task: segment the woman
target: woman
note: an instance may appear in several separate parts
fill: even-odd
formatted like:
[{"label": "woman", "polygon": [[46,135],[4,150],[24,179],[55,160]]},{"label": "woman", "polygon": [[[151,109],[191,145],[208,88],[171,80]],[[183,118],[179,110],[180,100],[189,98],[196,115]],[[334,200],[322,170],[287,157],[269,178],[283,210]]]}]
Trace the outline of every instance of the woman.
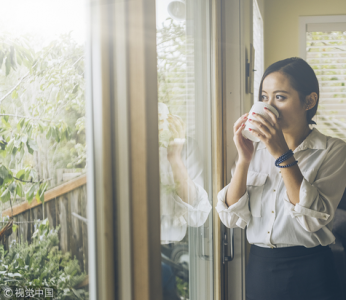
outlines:
[{"label": "woman", "polygon": [[203,164],[196,141],[192,138],[186,135],[185,125],[182,119],[176,115],[170,114],[168,107],[163,103],[159,103],[159,139],[160,145],[159,149],[160,157],[160,174],[161,184],[160,193],[161,205],[160,209],[161,213],[161,244],[174,243],[183,240],[187,231],[187,226],[195,227],[199,227],[203,225],[207,219],[212,207],[209,201],[208,195],[204,188],[203,175]]},{"label": "woman", "polygon": [[[237,120],[234,126],[234,142],[238,151],[238,157],[231,171],[232,181],[218,193],[217,210],[222,222],[229,228],[247,226],[247,240],[252,244],[246,274],[246,291],[248,300],[277,300],[290,299],[337,300],[341,299],[341,290],[329,245],[336,242],[331,230],[335,211],[340,201],[346,186],[346,143],[340,139],[324,135],[315,128],[310,129],[309,124],[316,124],[311,118],[316,114],[319,97],[318,81],[313,70],[302,58],[289,58],[277,62],[268,67],[263,76],[259,91],[259,100],[276,108],[279,113],[278,119],[269,109],[270,122],[259,115],[250,116],[246,114]],[[252,132],[261,140],[256,144],[243,137],[241,132],[247,119],[258,128]]]}]

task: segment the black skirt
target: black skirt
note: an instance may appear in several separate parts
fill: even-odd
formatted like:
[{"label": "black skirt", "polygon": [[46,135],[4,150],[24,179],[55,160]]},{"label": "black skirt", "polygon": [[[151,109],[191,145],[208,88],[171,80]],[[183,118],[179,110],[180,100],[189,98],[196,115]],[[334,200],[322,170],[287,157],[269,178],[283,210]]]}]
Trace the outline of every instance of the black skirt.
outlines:
[{"label": "black skirt", "polygon": [[332,252],[329,246],[319,246],[311,248],[307,248],[303,246],[299,246],[279,248],[267,248],[251,245],[249,260],[246,270],[246,300],[342,300],[341,287],[335,266]]}]

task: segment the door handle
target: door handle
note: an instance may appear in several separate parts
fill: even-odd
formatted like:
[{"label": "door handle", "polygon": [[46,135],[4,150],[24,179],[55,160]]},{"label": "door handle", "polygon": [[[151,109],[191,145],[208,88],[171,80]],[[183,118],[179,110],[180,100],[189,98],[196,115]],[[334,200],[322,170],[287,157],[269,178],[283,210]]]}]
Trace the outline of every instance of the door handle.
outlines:
[{"label": "door handle", "polygon": [[[223,239],[222,237],[223,260],[222,258],[223,264],[224,264],[233,260],[234,256],[234,230],[232,227],[229,231],[228,228],[224,228]],[[230,249],[230,256],[226,255],[228,254],[228,249]]]},{"label": "door handle", "polygon": [[209,235],[210,234],[209,227],[209,226],[203,227],[205,226],[202,226],[198,228],[199,230],[199,248],[198,254],[199,257],[204,259],[205,260],[211,260],[212,256],[210,254],[210,245],[212,240]]}]

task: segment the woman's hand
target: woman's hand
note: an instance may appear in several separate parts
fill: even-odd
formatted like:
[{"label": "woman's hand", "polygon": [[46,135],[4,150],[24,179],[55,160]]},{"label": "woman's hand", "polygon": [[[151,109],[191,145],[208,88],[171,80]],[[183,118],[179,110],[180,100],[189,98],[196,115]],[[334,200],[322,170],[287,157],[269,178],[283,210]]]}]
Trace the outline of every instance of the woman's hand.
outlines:
[{"label": "woman's hand", "polygon": [[197,199],[197,191],[196,187],[194,183],[191,179],[189,175],[181,157],[181,153],[185,142],[185,133],[186,135],[185,125],[183,121],[179,116],[175,115],[168,115],[169,127],[172,136],[169,142],[167,149],[167,158],[171,166],[175,183],[177,195],[185,202],[193,206]]},{"label": "woman's hand", "polygon": [[268,109],[265,108],[272,121],[272,123],[267,120],[262,116],[254,113],[253,116],[255,116],[256,120],[252,119],[249,115],[249,122],[255,125],[259,129],[250,131],[261,140],[265,144],[267,149],[276,160],[290,149],[287,144],[280,126],[278,123],[276,115]]},{"label": "woman's hand", "polygon": [[183,148],[185,141],[184,143],[185,135],[185,125],[182,119],[179,117],[175,115],[168,115],[168,119],[169,123],[170,123],[169,128],[172,134],[172,138],[171,138],[167,148],[167,158],[171,163],[171,164],[181,160],[181,152]]},{"label": "woman's hand", "polygon": [[239,160],[248,163],[250,163],[254,150],[253,142],[242,135],[242,131],[245,127],[245,123],[247,119],[248,115],[248,113],[246,113],[237,120],[234,124],[233,131],[234,131],[234,135],[233,139],[237,149],[238,150]]}]

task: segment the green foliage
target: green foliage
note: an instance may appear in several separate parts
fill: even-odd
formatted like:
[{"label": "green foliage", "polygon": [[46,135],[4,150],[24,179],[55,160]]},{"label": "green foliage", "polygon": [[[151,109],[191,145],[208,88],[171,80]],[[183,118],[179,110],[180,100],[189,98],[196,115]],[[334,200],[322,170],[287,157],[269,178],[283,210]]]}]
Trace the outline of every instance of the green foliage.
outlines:
[{"label": "green foliage", "polygon": [[307,62],[310,64],[318,78],[320,87],[320,98],[317,113],[317,129],[327,135],[338,137],[346,141],[346,136],[340,129],[343,125],[344,121],[343,104],[346,96],[346,92],[344,78],[344,71],[346,67],[344,60],[345,51],[343,47],[345,43],[345,35],[343,31],[331,31],[327,32],[308,32],[306,44],[307,48]]},{"label": "green foliage", "polygon": [[12,71],[16,71],[19,66],[24,65],[29,68],[32,64],[34,59],[34,54],[32,50],[27,46],[29,41],[27,37],[24,37],[20,40],[16,39],[12,39],[10,34],[2,33],[1,37],[0,50],[0,68],[4,66],[6,72],[5,73],[7,77]]},{"label": "green foliage", "polygon": [[3,246],[0,246],[0,256],[1,260],[0,271],[0,286],[17,286],[54,287],[57,289],[54,293],[54,299],[89,299],[89,294],[83,289],[76,289],[75,287],[84,280],[87,276],[80,268],[78,260],[70,258],[70,253],[63,253],[59,249],[58,227],[52,231],[49,228],[48,218],[34,225],[36,229],[32,237],[32,242],[30,245],[26,242],[21,244],[17,243],[13,243],[10,247],[9,251],[4,251]]},{"label": "green foliage", "polygon": [[167,18],[160,28],[157,31],[157,53],[158,61],[157,66],[158,74],[158,100],[168,105],[172,114],[176,114],[179,109],[184,106],[185,97],[181,97],[182,94],[185,95],[186,87],[187,57],[189,53],[187,43],[186,29],[184,23],[175,23],[172,18]]},{"label": "green foliage", "polygon": [[2,202],[24,197],[29,203],[34,199],[44,202],[44,193],[56,175],[56,168],[86,168],[85,115],[84,72],[84,46],[78,44],[72,39],[70,34],[61,35],[59,39],[51,41],[46,45],[39,46],[34,38],[30,37],[12,38],[10,34],[0,33],[0,197]]},{"label": "green foliage", "polygon": [[187,281],[185,281],[179,277],[177,275],[176,277],[176,283],[178,294],[182,299],[189,299],[189,285]]}]

